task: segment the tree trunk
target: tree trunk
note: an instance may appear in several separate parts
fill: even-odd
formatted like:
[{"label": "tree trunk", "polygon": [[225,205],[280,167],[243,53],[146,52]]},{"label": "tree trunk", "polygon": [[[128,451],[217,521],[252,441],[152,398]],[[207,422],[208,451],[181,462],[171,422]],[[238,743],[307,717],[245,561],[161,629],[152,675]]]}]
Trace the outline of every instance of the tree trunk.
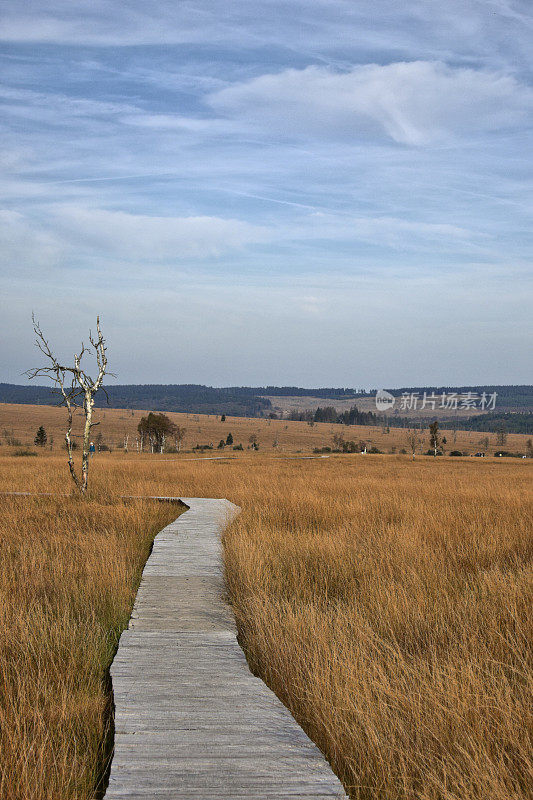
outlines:
[{"label": "tree trunk", "polygon": [[82,474],[81,489],[82,493],[86,493],[88,481],[89,461],[89,444],[91,427],[92,415],[94,403],[94,399],[90,391],[86,391],[84,403],[85,409],[85,420],[83,440],[82,465]]},{"label": "tree trunk", "polygon": [[71,476],[77,488],[81,490],[81,487],[79,479],[76,473],[73,456],[73,450],[71,434],[73,417],[72,408],[69,402],[67,403],[68,417],[68,426],[65,434],[65,438],[68,454],[68,464]]}]

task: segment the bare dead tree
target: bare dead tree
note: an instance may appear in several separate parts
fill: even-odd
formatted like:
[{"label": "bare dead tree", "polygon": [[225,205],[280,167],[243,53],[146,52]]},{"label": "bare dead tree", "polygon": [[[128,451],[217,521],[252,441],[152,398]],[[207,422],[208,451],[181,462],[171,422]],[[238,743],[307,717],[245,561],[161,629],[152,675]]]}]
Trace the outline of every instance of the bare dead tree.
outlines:
[{"label": "bare dead tree", "polygon": [[186,428],[181,426],[176,425],[174,433],[174,439],[176,448],[180,453],[182,444],[186,434]]},{"label": "bare dead tree", "polygon": [[408,429],[406,436],[406,440],[408,445],[411,452],[412,460],[415,460],[416,451],[421,441],[419,436],[419,432],[415,429]]},{"label": "bare dead tree", "polygon": [[[68,367],[61,364],[52,352],[50,346],[41,329],[39,323],[32,313],[33,328],[36,335],[36,345],[49,361],[49,365],[32,369],[26,372],[29,378],[44,377],[52,380],[55,388],[62,397],[60,404],[67,408],[67,428],[65,436],[70,474],[78,490],[83,494],[87,492],[90,452],[90,439],[91,429],[100,423],[92,423],[92,418],[96,392],[101,388],[105,374],[112,374],[107,372],[106,342],[101,331],[99,317],[97,317],[96,326],[97,335],[95,338],[89,331],[90,348],[86,348],[82,341],[80,353],[74,355],[74,367]],[[72,438],[73,416],[77,408],[83,409],[85,419],[83,437],[81,476],[76,470],[73,455],[74,446]],[[82,368],[83,355],[94,350],[98,374],[95,380]]]}]

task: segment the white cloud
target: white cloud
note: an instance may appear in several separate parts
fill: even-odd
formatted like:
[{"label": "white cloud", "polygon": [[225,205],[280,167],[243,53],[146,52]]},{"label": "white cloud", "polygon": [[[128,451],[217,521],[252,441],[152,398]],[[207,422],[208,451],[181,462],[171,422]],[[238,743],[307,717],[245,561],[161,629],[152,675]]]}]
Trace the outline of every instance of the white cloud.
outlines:
[{"label": "white cloud", "polygon": [[208,102],[214,110],[227,116],[237,118],[270,131],[287,135],[329,137],[348,139],[380,133],[400,144],[422,145],[445,140],[450,137],[511,127],[520,122],[533,106],[533,91],[517,82],[513,77],[492,72],[450,67],[438,62],[413,61],[394,63],[383,66],[374,64],[358,66],[347,72],[337,72],[325,67],[310,66],[301,70],[289,69],[277,74],[267,74],[208,95]]},{"label": "white cloud", "polygon": [[103,251],[108,255],[126,259],[148,261],[172,261],[187,258],[216,257],[228,251],[242,248],[249,244],[267,241],[271,236],[268,229],[239,220],[210,216],[168,217],[143,215],[76,206],[62,205],[53,208],[54,228],[75,246]]},{"label": "white cloud", "polygon": [[438,242],[439,251],[454,249],[462,249],[476,242],[486,243],[487,236],[462,227],[444,222],[428,222],[416,219],[411,220],[388,216],[360,217],[349,215],[331,215],[320,212],[311,215],[308,220],[309,230],[302,228],[302,234],[311,238],[363,241],[383,247],[416,249],[432,247]]},{"label": "white cloud", "polygon": [[124,115],[121,119],[122,123],[143,128],[147,128],[155,130],[183,131],[197,135],[206,133],[210,135],[221,134],[230,134],[238,130],[237,126],[226,120],[197,117],[187,117],[177,114],[155,114],[137,113]]},{"label": "white cloud", "polygon": [[15,117],[21,117],[32,120],[37,120],[64,126],[68,119],[74,118],[93,119],[101,118],[110,119],[119,115],[129,115],[139,112],[137,108],[127,103],[119,102],[110,102],[79,97],[75,97],[55,92],[40,92],[32,90],[2,86],[0,90],[0,99],[3,113]]}]

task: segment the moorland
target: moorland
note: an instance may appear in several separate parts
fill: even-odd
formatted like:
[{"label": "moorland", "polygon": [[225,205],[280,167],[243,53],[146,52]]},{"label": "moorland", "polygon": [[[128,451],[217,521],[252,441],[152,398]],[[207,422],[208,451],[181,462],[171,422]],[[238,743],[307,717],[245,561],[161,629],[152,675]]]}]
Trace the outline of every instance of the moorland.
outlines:
[{"label": "moorland", "polygon": [[[178,514],[176,507],[147,500],[125,501],[122,494],[225,497],[241,506],[243,512],[224,534],[224,553],[228,590],[250,667],[269,684],[327,756],[353,798],[365,800],[522,800],[532,794],[531,707],[532,494],[533,459],[411,456],[393,453],[362,456],[359,452],[308,458],[339,426],[185,415],[180,421],[189,430],[181,454],[137,454],[130,438],[128,453],[123,450],[125,431],[136,432],[137,412],[102,410],[102,433],[113,451],[97,452],[92,459],[89,493],[82,499],[73,492],[60,443],[61,409],[1,406],[1,425],[22,443],[0,445],[0,492],[42,492],[41,496],[1,496],[0,639],[0,795],[7,800],[87,800],[94,797],[110,754],[111,696],[107,670],[130,610],[153,535]],[[196,440],[216,442],[231,430],[244,449],[201,454],[190,451]],[[37,424],[44,424],[54,441],[52,450],[31,445]],[[400,432],[375,430],[375,443],[401,448]],[[247,450],[249,436],[257,435],[260,450]],[[460,445],[476,446],[479,432]]]}]

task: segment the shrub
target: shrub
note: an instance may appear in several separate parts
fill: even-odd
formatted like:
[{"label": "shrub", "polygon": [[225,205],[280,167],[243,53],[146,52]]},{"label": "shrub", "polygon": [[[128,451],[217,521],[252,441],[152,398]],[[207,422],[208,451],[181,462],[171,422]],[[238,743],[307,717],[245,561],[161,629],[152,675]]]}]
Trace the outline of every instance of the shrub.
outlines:
[{"label": "shrub", "polygon": [[234,445],[233,448],[233,450],[237,451],[241,451],[244,450],[242,443],[237,444],[239,445]]},{"label": "shrub", "polygon": [[13,455],[16,456],[37,456],[37,454],[35,451],[24,449],[20,449],[15,451]]},{"label": "shrub", "polygon": [[463,453],[461,451],[457,450],[452,450],[449,455],[451,456],[458,457],[463,455]]},{"label": "shrub", "polygon": [[343,441],[342,446],[342,451],[345,453],[354,453],[358,452],[358,447],[354,441]]}]

